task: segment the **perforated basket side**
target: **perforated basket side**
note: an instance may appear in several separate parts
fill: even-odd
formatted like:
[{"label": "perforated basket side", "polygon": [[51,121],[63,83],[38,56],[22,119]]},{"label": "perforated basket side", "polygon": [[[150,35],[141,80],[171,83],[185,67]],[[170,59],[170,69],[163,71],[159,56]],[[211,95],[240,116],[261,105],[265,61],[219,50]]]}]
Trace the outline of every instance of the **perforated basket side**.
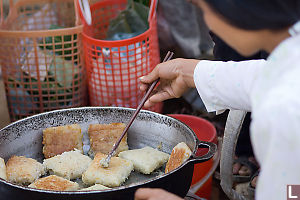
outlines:
[{"label": "perforated basket side", "polygon": [[[135,37],[129,39],[114,41],[109,41],[105,40],[107,30],[110,20],[116,16],[120,11],[126,7],[126,0],[106,0],[96,3],[91,6],[93,26],[84,25],[83,40],[85,60],[87,72],[90,103],[95,106],[119,106],[136,108],[143,95],[139,89],[140,83],[138,78],[149,73],[159,62],[159,51],[156,26],[156,16],[151,21],[149,29],[145,32]],[[161,112],[161,105],[158,105],[150,110]]]},{"label": "perforated basket side", "polygon": [[[86,105],[87,100],[86,81],[86,75],[85,70],[81,56],[83,52],[81,48],[83,25],[75,25],[75,16],[72,17],[73,21],[68,20],[64,21],[57,12],[64,10],[70,13],[75,10],[73,0],[53,0],[43,1],[30,0],[28,1],[18,1],[12,9],[12,13],[17,13],[16,17],[11,14],[7,22],[14,23],[14,25],[5,24],[0,31],[0,59],[2,70],[10,116],[12,121],[34,114],[51,110],[64,108],[82,106]],[[56,29],[50,30],[53,25],[59,25]]]}]

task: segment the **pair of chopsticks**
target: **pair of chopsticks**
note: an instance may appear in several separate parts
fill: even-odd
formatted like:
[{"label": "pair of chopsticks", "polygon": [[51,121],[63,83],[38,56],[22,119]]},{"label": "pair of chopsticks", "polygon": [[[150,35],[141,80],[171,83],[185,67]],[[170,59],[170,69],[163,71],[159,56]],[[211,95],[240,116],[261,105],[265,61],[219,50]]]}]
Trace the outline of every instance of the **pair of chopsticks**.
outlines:
[{"label": "pair of chopsticks", "polygon": [[[111,158],[114,154],[120,143],[123,138],[131,125],[140,111],[146,101],[149,97],[151,93],[157,84],[159,82],[160,78],[158,78],[151,84],[148,90],[141,101],[131,118],[129,122],[126,126],[117,142],[114,144],[112,149],[105,159],[100,161],[100,165],[103,167],[108,167]],[[165,62],[171,59],[174,54],[173,52],[168,51],[168,52],[163,61],[164,62]]]}]

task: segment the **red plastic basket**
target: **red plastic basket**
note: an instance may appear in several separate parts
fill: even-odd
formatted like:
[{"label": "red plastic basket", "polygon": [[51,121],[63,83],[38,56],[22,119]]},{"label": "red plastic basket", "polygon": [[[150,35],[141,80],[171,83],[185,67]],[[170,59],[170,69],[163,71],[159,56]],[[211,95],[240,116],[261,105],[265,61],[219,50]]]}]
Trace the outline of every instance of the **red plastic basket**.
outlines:
[{"label": "red plastic basket", "polygon": [[[86,76],[82,58],[82,46],[81,48],[83,26],[79,22],[80,20],[75,8],[76,4],[75,0],[20,0],[16,1],[10,0],[9,15],[4,19],[3,13],[3,1],[0,1],[1,10],[0,31],[0,63],[2,70],[2,75],[5,88],[9,112],[11,121],[13,121],[35,114],[51,110],[74,107],[83,106],[87,103],[86,92]],[[50,29],[53,25],[57,29]]]},{"label": "red plastic basket", "polygon": [[[157,33],[156,17],[155,12],[157,1],[153,0],[149,16],[149,29],[145,32],[135,37],[129,39],[114,41],[109,41],[105,40],[108,27],[110,20],[118,15],[119,12],[126,8],[127,0],[105,0],[91,5],[92,25],[90,26],[84,22],[83,40],[84,53],[87,72],[90,104],[94,106],[111,106],[136,107],[143,96],[139,89],[140,84],[138,78],[149,73],[160,61]],[[161,112],[161,103],[150,109],[156,112]]]}]

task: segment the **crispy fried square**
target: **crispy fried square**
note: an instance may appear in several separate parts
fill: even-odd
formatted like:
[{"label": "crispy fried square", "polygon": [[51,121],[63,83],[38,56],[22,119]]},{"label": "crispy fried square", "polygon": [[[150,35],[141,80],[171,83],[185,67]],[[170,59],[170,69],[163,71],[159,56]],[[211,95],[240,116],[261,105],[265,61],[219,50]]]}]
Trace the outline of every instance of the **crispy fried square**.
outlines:
[{"label": "crispy fried square", "polygon": [[156,169],[160,167],[165,163],[168,161],[169,155],[169,154],[162,152],[148,146],[143,148],[125,151],[119,153],[119,157],[132,161],[134,166],[134,169],[144,174],[149,174],[153,172]]},{"label": "crispy fried square", "polygon": [[42,142],[44,146],[43,149],[43,153],[45,157],[45,158],[49,158],[64,153],[62,152],[70,151],[74,149],[79,149],[77,150],[83,151],[83,141],[82,143],[83,134],[81,133],[81,129],[79,125],[77,124],[74,124],[70,125],[54,127],[51,127],[44,130],[43,131],[43,142]]},{"label": "crispy fried square", "polygon": [[171,153],[171,155],[168,161],[165,169],[165,173],[167,173],[175,169],[185,162],[191,155],[192,153],[190,149],[186,144],[187,143],[182,142],[180,143],[178,143],[173,149]]},{"label": "crispy fried square", "polygon": [[83,173],[88,167],[92,160],[91,158],[87,156],[82,154],[79,150],[75,149],[77,150],[62,153],[61,155],[58,155],[51,158],[45,159],[43,163],[46,168],[46,169],[50,171],[50,174],[54,174],[69,180],[78,178],[82,178],[81,177]]},{"label": "crispy fried square", "polygon": [[27,158],[23,156],[13,156],[7,161],[6,166],[6,170],[7,180],[14,183],[21,184],[25,184],[23,185],[29,184],[33,182],[39,178],[40,176],[45,174],[45,169],[43,165],[37,161],[31,158]]},{"label": "crispy fried square", "polygon": [[[89,127],[88,132],[90,140],[91,147],[90,154],[95,154],[99,152],[103,153],[104,154],[108,154],[112,148],[114,143],[116,142],[121,135],[126,126],[124,123],[113,123],[109,124],[91,124]],[[116,151],[116,155],[120,152],[128,149],[127,139],[127,135],[125,135]]]},{"label": "crispy fried square", "polygon": [[100,153],[97,153],[93,161],[87,170],[86,170],[82,176],[82,179],[85,184],[90,185],[97,184],[101,184],[108,187],[113,187],[120,186],[128,177],[133,169],[133,165],[132,162],[118,157],[112,157],[108,168],[105,168],[101,167],[100,162],[101,159],[106,158],[107,155],[103,154],[99,152]]},{"label": "crispy fried square", "polygon": [[28,186],[29,187],[39,189],[47,190],[64,191],[75,191],[79,189],[79,187],[78,183],[70,181],[61,177],[59,177],[55,175],[51,175],[51,176],[44,177],[37,180],[33,183]]}]

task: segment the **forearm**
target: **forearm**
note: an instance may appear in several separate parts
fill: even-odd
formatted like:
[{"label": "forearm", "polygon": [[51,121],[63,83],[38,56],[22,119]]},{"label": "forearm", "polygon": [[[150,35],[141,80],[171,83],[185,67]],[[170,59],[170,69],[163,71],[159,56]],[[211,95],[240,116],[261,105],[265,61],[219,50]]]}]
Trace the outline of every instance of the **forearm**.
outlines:
[{"label": "forearm", "polygon": [[195,69],[194,78],[196,87],[206,107],[208,112],[210,112],[225,109],[235,109],[251,111],[250,95],[251,91],[255,78],[266,61],[262,60],[251,60],[253,61],[232,62],[210,61],[200,61]]}]

